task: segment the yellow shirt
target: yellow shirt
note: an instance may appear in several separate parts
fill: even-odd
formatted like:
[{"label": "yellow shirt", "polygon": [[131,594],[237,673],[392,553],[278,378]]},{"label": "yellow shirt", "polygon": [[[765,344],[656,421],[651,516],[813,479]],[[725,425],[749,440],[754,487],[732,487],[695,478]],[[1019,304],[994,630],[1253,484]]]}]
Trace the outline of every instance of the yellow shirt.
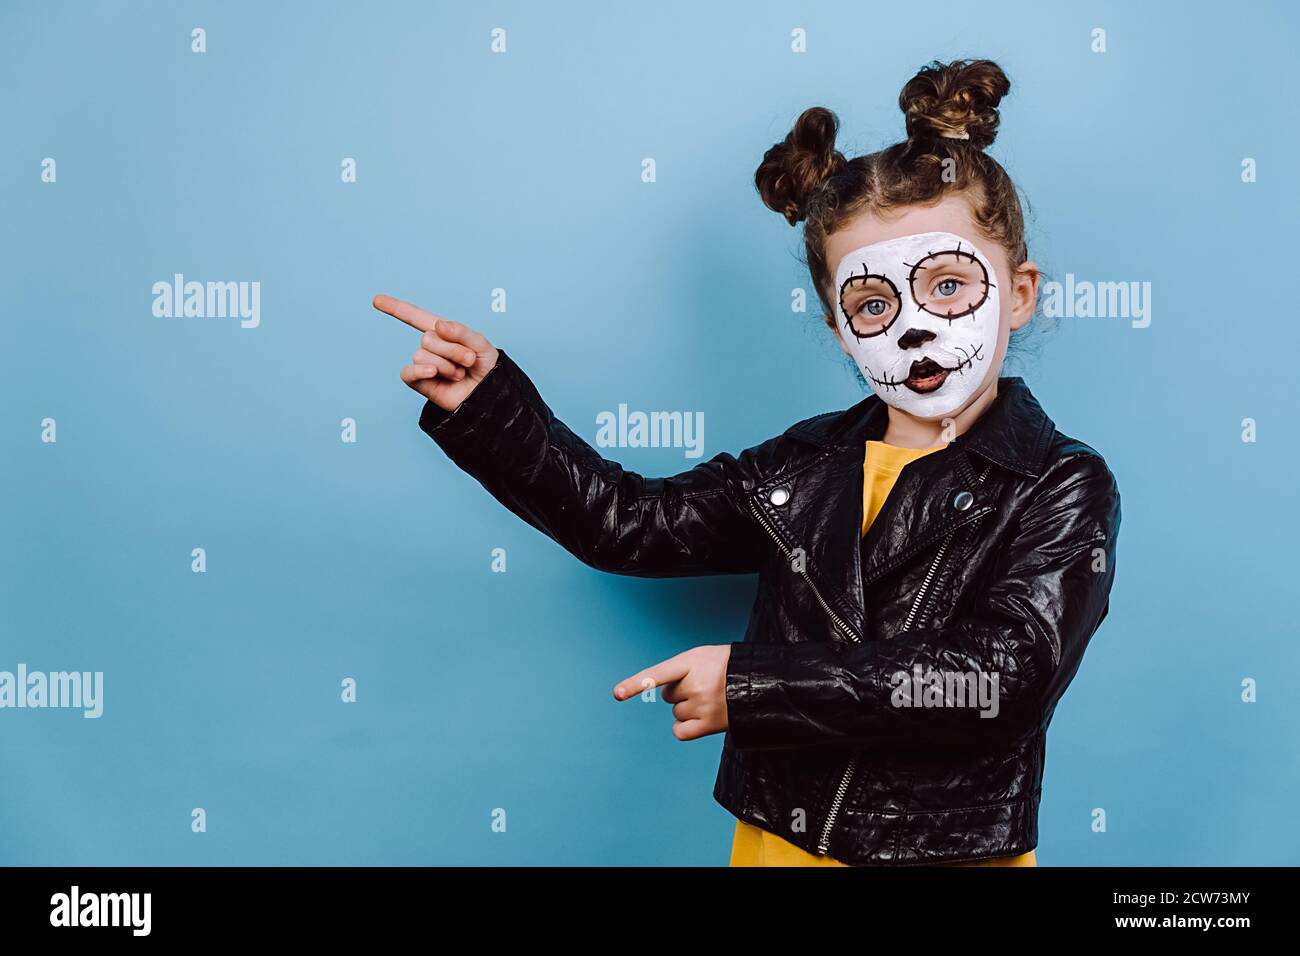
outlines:
[{"label": "yellow shirt", "polygon": [[[730,866],[843,866],[848,865],[829,857],[810,854],[775,834],[738,819],[730,859]],[[899,474],[908,463],[947,446],[924,449],[913,449],[889,445],[879,441],[867,441],[864,467],[863,512],[862,534],[866,534],[872,522],[879,513]],[[1034,850],[1021,855],[954,865],[973,866],[1036,866]]]}]

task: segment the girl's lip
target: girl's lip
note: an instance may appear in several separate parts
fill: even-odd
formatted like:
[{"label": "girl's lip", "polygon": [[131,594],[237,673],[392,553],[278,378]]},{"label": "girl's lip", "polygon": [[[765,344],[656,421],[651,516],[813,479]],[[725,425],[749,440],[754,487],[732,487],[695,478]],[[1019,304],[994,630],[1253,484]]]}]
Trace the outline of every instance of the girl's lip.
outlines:
[{"label": "girl's lip", "polygon": [[928,359],[914,363],[908,377],[903,383],[915,393],[922,394],[933,392],[943,385],[951,371]]}]

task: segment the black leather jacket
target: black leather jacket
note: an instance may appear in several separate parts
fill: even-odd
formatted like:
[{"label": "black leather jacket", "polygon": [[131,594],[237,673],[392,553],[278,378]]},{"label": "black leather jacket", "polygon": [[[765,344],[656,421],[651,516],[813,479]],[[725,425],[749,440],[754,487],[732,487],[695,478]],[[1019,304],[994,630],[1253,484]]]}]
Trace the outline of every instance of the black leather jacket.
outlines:
[{"label": "black leather jacket", "polygon": [[[496,366],[452,414],[426,402],[419,424],[452,459],[512,511],[595,569],[647,577],[757,573],[757,593],[743,642],[733,644],[726,680],[728,723],[714,798],[732,814],[812,851],[855,865],[906,865],[978,860],[1024,853],[1035,847],[1047,727],[1094,631],[1107,614],[1121,507],[1114,477],[1097,451],[1058,432],[1021,378],[1001,378],[996,400],[959,440],[906,466],[865,538],[861,535],[864,442],[884,435],[887,407],[874,395],[847,409],[809,418],[737,456],[723,453],[673,477],[646,478],[605,459],[553,415],[523,371],[502,349]],[[983,680],[982,706],[900,706],[899,674],[923,680]],[[928,701],[960,703],[958,683]]]}]

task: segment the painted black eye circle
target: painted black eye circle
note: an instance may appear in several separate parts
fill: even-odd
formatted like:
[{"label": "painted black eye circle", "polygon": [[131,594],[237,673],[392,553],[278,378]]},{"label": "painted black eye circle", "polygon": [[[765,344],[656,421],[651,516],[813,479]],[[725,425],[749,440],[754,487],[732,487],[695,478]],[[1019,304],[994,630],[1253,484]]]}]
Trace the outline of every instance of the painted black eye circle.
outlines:
[{"label": "painted black eye circle", "polygon": [[897,287],[888,277],[870,272],[864,262],[862,272],[850,275],[843,282],[839,291],[839,306],[844,327],[859,340],[873,337],[887,331],[901,313],[901,297]]},{"label": "painted black eye circle", "polygon": [[973,250],[959,243],[956,248],[929,252],[914,264],[910,264],[909,291],[918,308],[927,313],[950,321],[972,314],[985,304],[994,285],[982,261],[974,255]]}]

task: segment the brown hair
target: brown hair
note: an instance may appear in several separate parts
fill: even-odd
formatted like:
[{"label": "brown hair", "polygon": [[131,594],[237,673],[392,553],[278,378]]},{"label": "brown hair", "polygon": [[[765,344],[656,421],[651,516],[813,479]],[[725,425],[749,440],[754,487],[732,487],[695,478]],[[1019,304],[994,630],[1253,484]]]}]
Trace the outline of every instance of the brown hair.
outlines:
[{"label": "brown hair", "polygon": [[848,160],[834,147],[839,119],[823,106],[803,111],[784,140],[767,150],[755,174],[755,183],[764,203],[794,225],[803,220],[807,265],[822,303],[827,324],[835,328],[835,309],[827,297],[830,274],[824,251],[827,238],[863,211],[879,212],[910,205],[931,205],[950,192],[962,195],[969,203],[976,226],[1006,251],[1013,270],[1028,259],[1023,216],[1015,185],[1001,165],[982,150],[994,141],[999,123],[998,104],[1011,87],[1003,70],[990,60],[960,60],[947,63],[932,62],[904,85],[898,100],[905,117],[907,139],[880,151]]}]

